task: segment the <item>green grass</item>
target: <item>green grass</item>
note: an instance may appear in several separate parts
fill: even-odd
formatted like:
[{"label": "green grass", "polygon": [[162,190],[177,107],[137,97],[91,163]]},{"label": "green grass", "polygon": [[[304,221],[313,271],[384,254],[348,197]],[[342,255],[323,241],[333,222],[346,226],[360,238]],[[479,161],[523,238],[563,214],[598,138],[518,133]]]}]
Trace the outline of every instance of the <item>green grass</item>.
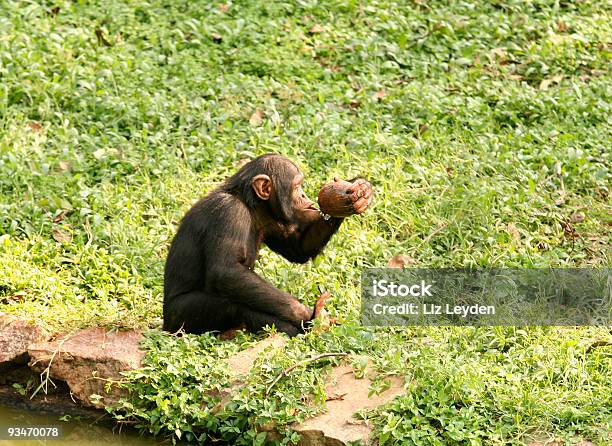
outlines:
[{"label": "green grass", "polygon": [[[384,265],[394,254],[409,254],[419,266],[610,267],[611,98],[612,16],[609,1],[458,2],[424,1],[235,1],[225,13],[216,3],[179,1],[79,2],[0,1],[0,310],[39,320],[55,330],[90,326],[146,327],[161,316],[162,265],[177,222],[193,202],[233,172],[239,160],[272,151],[290,156],[304,169],[311,196],[331,177],[363,175],[372,181],[377,197],[364,217],[349,219],[321,257],[306,266],[293,265],[264,249],[256,270],[268,280],[311,304],[321,286],[333,292],[332,312],[345,323],[320,339],[308,336],[292,342],[290,351],[272,361],[264,372],[271,376],[304,352],[334,348],[372,355],[384,371],[396,370],[408,376],[407,396],[371,416],[383,444],[465,444],[527,442],[529,438],[587,439],[603,444],[610,439],[610,347],[587,350],[595,339],[609,338],[609,330],[593,328],[468,329],[430,328],[373,331],[359,329],[359,274],[363,267]],[[287,412],[301,390],[280,386],[277,396],[237,407],[216,428],[222,438],[249,442],[264,414],[288,421],[304,414]],[[211,424],[210,414],[183,409],[144,424],[168,433],[189,425],[192,416]],[[295,381],[322,385],[321,369],[306,369]],[[180,339],[159,339],[151,354],[164,358],[164,343],[187,350]],[[263,390],[263,376],[249,381],[255,396]],[[265,114],[260,126],[248,121],[257,108]],[[204,338],[200,349],[228,349]],[[160,386],[172,395],[186,393],[184,387]],[[133,411],[144,414],[155,408],[146,406]],[[283,403],[281,389],[293,398]],[[163,383],[164,370],[154,371]]]}]

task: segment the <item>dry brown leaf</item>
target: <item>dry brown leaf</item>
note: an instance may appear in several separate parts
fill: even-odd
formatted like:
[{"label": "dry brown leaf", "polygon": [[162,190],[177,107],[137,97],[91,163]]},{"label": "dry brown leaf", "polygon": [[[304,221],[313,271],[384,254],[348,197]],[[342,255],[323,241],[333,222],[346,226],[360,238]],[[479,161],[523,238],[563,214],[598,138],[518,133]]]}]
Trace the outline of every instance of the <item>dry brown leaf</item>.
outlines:
[{"label": "dry brown leaf", "polygon": [[541,90],[547,90],[553,83],[557,84],[561,82],[563,78],[563,74],[560,74],[553,76],[550,78],[542,80],[539,86],[540,91]]},{"label": "dry brown leaf", "polygon": [[61,212],[54,217],[52,221],[57,224],[62,222],[65,218],[68,213],[68,211],[66,210],[62,210]]},{"label": "dry brown leaf", "polygon": [[326,30],[321,26],[322,25],[316,24],[309,29],[309,33],[313,34],[318,33],[322,33]]},{"label": "dry brown leaf", "polygon": [[580,212],[574,212],[570,217],[570,221],[573,223],[579,223],[583,221],[584,221],[585,217],[584,213]]},{"label": "dry brown leaf", "polygon": [[337,394],[335,394],[326,398],[326,401],[333,401],[340,400],[344,400],[344,397],[349,393],[344,393],[342,394],[335,395]]},{"label": "dry brown leaf", "polygon": [[0,299],[1,303],[7,303],[7,304],[12,301],[16,302],[25,300],[26,295],[24,291],[20,291],[10,296],[5,296]]},{"label": "dry brown leaf", "polygon": [[557,31],[562,33],[568,31],[569,27],[566,23],[560,20],[557,23]]},{"label": "dry brown leaf", "polygon": [[506,57],[506,53],[504,49],[502,48],[495,48],[491,50],[490,53],[501,59],[505,59]]},{"label": "dry brown leaf", "polygon": [[223,13],[227,13],[229,11],[230,7],[230,5],[225,3],[219,5],[219,10]]},{"label": "dry brown leaf", "polygon": [[393,268],[404,268],[410,265],[413,265],[417,263],[416,259],[404,254],[400,254],[395,256],[390,259],[388,263],[388,267]]},{"label": "dry brown leaf", "polygon": [[521,237],[519,232],[517,228],[513,223],[509,223],[506,228],[507,232],[511,235],[516,245],[519,246],[521,245]]},{"label": "dry brown leaf", "polygon": [[604,200],[607,200],[608,196],[608,194],[607,190],[600,188],[596,187],[594,190],[595,194],[600,198]]},{"label": "dry brown leaf", "polygon": [[264,113],[261,109],[257,108],[254,113],[250,116],[249,121],[251,125],[255,127],[260,126],[263,122],[264,117]]},{"label": "dry brown leaf", "polygon": [[52,235],[54,240],[59,243],[66,244],[71,243],[72,239],[72,236],[68,233],[60,229],[53,229],[52,231]]},{"label": "dry brown leaf", "polygon": [[71,170],[71,164],[67,161],[63,160],[58,162],[58,169],[62,172],[67,172]]},{"label": "dry brown leaf", "polygon": [[331,297],[331,292],[327,291],[324,291],[318,298],[316,302],[314,307],[313,318],[317,318],[321,315],[325,308],[324,308],[326,303]]},{"label": "dry brown leaf", "polygon": [[381,90],[374,93],[374,99],[381,100],[385,98],[387,94],[386,92]]},{"label": "dry brown leaf", "polygon": [[39,132],[41,129],[41,124],[37,122],[32,122],[28,123],[28,125],[33,132]]},{"label": "dry brown leaf", "polygon": [[361,104],[360,101],[356,100],[351,100],[349,103],[349,107],[352,109],[356,109],[360,107]]}]

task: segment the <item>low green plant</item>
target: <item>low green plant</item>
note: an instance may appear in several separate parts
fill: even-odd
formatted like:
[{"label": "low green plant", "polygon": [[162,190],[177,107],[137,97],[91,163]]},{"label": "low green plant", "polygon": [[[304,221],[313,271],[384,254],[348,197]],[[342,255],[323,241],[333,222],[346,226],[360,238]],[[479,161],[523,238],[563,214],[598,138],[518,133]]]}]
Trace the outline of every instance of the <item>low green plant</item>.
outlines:
[{"label": "low green plant", "polygon": [[[125,402],[119,419],[135,421],[148,432],[203,441],[206,435],[245,443],[269,441],[259,429],[271,420],[282,426],[323,409],[324,379],[333,358],[300,368],[274,386],[270,397],[261,396],[278,373],[306,357],[324,352],[347,352],[358,375],[361,355],[371,358],[382,375],[371,390],[381,389],[387,372],[406,376],[406,396],[368,415],[381,444],[518,444],[555,438],[574,444],[582,438],[605,445],[610,427],[610,351],[606,345],[588,350],[596,342],[610,340],[608,328],[366,328],[359,325],[361,269],[386,265],[391,257],[404,253],[420,267],[609,267],[611,50],[612,20],[606,2],[558,0],[469,2],[372,0],[236,1],[226,3],[152,0],[90,2],[5,0],[0,3],[0,310],[39,321],[50,329],[66,331],[95,325],[134,328],[156,327],[162,312],[162,276],[168,244],[184,211],[234,171],[240,160],[275,151],[293,159],[305,170],[309,195],[334,176],[370,178],[377,195],[365,216],[349,218],[319,258],[301,267],[263,249],[256,270],[267,280],[311,305],[322,288],[333,292],[330,312],[343,323],[322,336],[305,335],[291,341],[287,351],[262,360],[221,415],[209,413],[215,389],[228,381],[222,359],[257,339],[249,336],[224,344],[207,335],[177,338],[155,332],[147,339],[147,367],[129,378],[134,400]],[[285,441],[296,436],[283,430]]]}]

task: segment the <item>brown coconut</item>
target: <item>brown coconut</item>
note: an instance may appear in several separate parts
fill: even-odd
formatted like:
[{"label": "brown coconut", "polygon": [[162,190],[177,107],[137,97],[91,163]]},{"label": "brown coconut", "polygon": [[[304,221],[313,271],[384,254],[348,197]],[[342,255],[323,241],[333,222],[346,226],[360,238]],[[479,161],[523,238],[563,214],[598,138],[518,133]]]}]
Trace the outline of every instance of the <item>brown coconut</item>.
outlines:
[{"label": "brown coconut", "polygon": [[338,180],[324,184],[318,195],[318,204],[321,211],[326,214],[336,217],[344,217],[349,216],[355,213],[351,196],[351,187],[354,184],[344,180]]}]

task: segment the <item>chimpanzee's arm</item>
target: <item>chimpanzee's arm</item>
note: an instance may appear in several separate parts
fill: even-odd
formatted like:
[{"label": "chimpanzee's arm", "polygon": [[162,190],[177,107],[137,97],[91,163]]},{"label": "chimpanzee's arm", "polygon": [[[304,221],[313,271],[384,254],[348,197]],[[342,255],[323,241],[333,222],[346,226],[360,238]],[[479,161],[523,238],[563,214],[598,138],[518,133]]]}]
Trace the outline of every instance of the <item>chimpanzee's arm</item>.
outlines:
[{"label": "chimpanzee's arm", "polygon": [[[253,228],[250,212],[235,199],[221,196],[215,198],[211,205],[215,210],[215,214],[208,219],[207,237],[201,238],[201,249],[205,252],[206,262],[205,278],[206,288],[219,297],[226,298],[230,301],[257,311],[275,316],[299,326],[303,322],[311,319],[313,310],[300,303],[294,296],[275,287],[261,278],[248,267],[253,264],[258,250],[257,241],[258,235]],[[198,223],[193,219],[183,224]],[[197,238],[193,244],[198,245]],[[194,231],[199,234],[205,231]]]},{"label": "chimpanzee's arm", "polygon": [[288,235],[276,234],[266,237],[265,242],[268,247],[284,257],[288,260],[297,263],[305,263],[319,254],[331,238],[334,233],[338,230],[344,218],[334,217],[330,217],[327,221],[321,215],[316,221],[300,231],[295,232]]}]

